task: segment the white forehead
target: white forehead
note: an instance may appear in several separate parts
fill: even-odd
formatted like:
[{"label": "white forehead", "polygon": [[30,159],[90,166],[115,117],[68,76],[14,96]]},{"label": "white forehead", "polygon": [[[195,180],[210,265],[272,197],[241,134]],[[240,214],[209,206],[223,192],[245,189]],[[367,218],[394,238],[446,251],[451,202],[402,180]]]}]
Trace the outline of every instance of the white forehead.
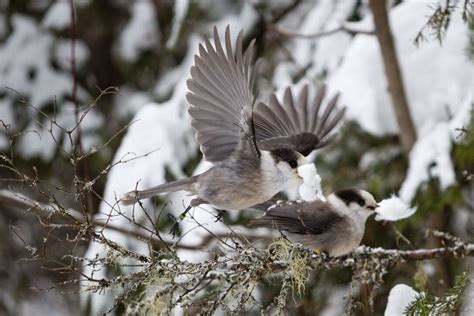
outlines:
[{"label": "white forehead", "polygon": [[368,192],[363,190],[359,190],[359,192],[363,199],[370,204],[376,204],[376,202],[373,196],[373,195]]}]

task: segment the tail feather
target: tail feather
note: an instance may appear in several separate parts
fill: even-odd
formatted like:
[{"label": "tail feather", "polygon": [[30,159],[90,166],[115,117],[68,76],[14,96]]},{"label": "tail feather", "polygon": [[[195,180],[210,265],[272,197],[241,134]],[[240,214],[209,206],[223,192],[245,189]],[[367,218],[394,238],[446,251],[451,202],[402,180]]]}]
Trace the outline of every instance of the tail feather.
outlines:
[{"label": "tail feather", "polygon": [[163,184],[144,190],[134,190],[126,193],[120,198],[119,202],[124,205],[131,205],[135,203],[140,200],[152,197],[159,194],[169,193],[178,191],[182,190],[189,191],[193,191],[192,185],[197,181],[198,176],[194,176],[192,177]]}]

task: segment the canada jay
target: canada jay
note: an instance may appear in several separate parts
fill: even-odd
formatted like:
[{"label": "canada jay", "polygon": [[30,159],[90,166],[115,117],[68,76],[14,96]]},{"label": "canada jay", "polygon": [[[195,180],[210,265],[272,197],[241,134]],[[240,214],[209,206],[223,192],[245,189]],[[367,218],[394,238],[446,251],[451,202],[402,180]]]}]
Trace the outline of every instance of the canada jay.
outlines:
[{"label": "canada jay", "polygon": [[286,235],[290,241],[301,244],[306,247],[316,251],[326,252],[331,256],[338,257],[349,253],[359,245],[364,235],[366,221],[378,206],[373,196],[366,191],[355,189],[343,189],[329,195],[326,202],[319,200],[308,202],[283,202],[269,207],[264,215],[252,221],[252,225],[261,226],[278,229]]},{"label": "canada jay", "polygon": [[187,82],[188,90],[187,99],[190,104],[189,111],[192,119],[191,123],[196,132],[197,139],[206,160],[215,165],[204,173],[181,180],[159,185],[143,191],[135,190],[125,194],[121,199],[122,204],[133,204],[138,200],[151,197],[158,194],[184,190],[198,196],[191,201],[184,214],[192,207],[202,204],[210,204],[222,210],[243,209],[268,200],[282,190],[296,187],[304,182],[297,172],[297,167],[307,163],[304,157],[314,150],[323,146],[333,139],[335,135],[328,135],[342,117],[344,110],[336,110],[337,95],[330,100],[321,115],[320,110],[325,88],[320,89],[313,100],[308,101],[308,86],[303,88],[297,99],[293,98],[291,90],[286,90],[282,105],[273,94],[268,104],[261,103],[255,104],[254,84],[258,68],[253,62],[255,52],[254,39],[244,53],[242,48],[243,36],[242,30],[238,36],[234,53],[228,26],[225,33],[225,44],[223,48],[216,28],[214,28],[214,47],[207,38],[199,47],[199,55],[195,55],[195,64],[191,68],[191,77]]}]

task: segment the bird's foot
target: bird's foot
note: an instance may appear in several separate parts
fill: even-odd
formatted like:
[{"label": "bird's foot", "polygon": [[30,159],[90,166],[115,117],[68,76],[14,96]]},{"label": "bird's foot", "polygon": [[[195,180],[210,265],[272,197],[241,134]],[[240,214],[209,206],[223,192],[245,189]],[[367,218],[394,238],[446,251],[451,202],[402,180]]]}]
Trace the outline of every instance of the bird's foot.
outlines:
[{"label": "bird's foot", "polygon": [[175,216],[171,214],[168,214],[168,217],[171,222],[173,222],[173,224],[169,232],[172,236],[173,240],[174,239],[179,231],[179,222]]},{"label": "bird's foot", "polygon": [[329,253],[326,251],[324,251],[319,248],[313,248],[312,251],[319,256],[323,258],[327,258],[329,257]]},{"label": "bird's foot", "polygon": [[215,222],[217,222],[221,220],[225,214],[227,212],[224,210],[218,210],[218,212],[215,217],[216,218]]}]

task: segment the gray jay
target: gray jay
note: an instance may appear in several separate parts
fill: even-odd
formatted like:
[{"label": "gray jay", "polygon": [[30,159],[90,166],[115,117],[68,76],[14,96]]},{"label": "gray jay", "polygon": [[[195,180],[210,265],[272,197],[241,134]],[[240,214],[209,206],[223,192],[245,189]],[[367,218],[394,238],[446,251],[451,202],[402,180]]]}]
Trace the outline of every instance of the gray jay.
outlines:
[{"label": "gray jay", "polygon": [[157,194],[167,193],[183,190],[198,196],[191,201],[184,214],[192,207],[202,204],[210,204],[219,209],[226,210],[243,209],[267,201],[280,191],[296,187],[304,182],[297,172],[298,167],[307,163],[305,157],[312,151],[325,145],[333,139],[335,135],[328,135],[343,116],[344,109],[336,110],[337,95],[330,100],[324,111],[320,111],[325,92],[324,88],[320,89],[313,100],[308,101],[308,86],[303,88],[297,99],[293,98],[291,90],[287,89],[281,104],[273,94],[268,104],[261,103],[255,104],[254,84],[257,72],[258,64],[253,62],[255,52],[254,39],[243,53],[243,32],[239,32],[234,53],[231,43],[230,33],[227,25],[223,47],[216,28],[214,28],[214,47],[208,38],[199,47],[199,55],[195,56],[194,66],[191,67],[191,77],[187,82],[188,90],[187,99],[190,105],[189,112],[192,119],[191,123],[196,132],[196,137],[205,159],[215,165],[207,171],[185,179],[159,185],[142,191],[136,190],[127,193],[119,200],[124,204],[133,204],[138,200],[151,197]]},{"label": "gray jay", "polygon": [[334,257],[346,255],[359,246],[364,234],[366,221],[378,206],[373,196],[366,191],[355,189],[343,189],[329,195],[326,202],[319,200],[308,202],[283,202],[269,207],[263,216],[251,221],[252,225],[261,226],[278,229],[292,242],[299,243],[306,247],[318,252],[325,252]]}]

